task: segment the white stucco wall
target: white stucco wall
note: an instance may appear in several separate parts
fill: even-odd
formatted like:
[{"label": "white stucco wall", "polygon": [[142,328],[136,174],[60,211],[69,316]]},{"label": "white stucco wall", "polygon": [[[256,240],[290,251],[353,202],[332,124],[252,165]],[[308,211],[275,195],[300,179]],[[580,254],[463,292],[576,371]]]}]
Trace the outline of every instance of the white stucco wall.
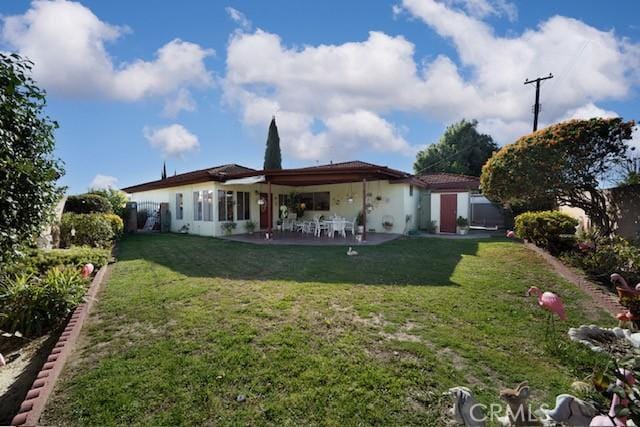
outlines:
[{"label": "white stucco wall", "polygon": [[[188,223],[190,233],[206,236],[224,235],[218,220],[218,190],[233,191],[234,202],[238,191],[250,192],[250,220],[256,223],[256,228],[259,228],[260,216],[258,201],[259,193],[268,193],[268,184],[240,185],[226,185],[215,182],[201,183],[135,193],[131,195],[131,200],[139,202],[145,201],[168,202],[171,213],[171,231],[175,232]],[[367,214],[367,229],[381,232],[402,233],[418,227],[418,210],[420,193],[416,187],[410,196],[409,184],[390,184],[386,181],[367,182],[367,202],[373,206],[373,210]],[[273,210],[274,228],[279,214],[278,194],[330,191],[330,211],[305,211],[304,217],[310,219],[317,214],[327,216],[335,214],[351,219],[355,218],[362,207],[362,182],[357,183],[293,187],[273,185],[272,190],[274,203]],[[209,190],[214,191],[213,221],[193,221],[193,191]],[[183,193],[183,220],[176,219],[176,193]],[[236,208],[234,204],[234,221],[238,224],[233,234],[246,233],[245,221],[238,221]],[[382,224],[384,218],[392,219],[394,225],[391,230],[385,230]],[[348,203],[349,193],[353,196],[353,203]],[[409,223],[405,223],[406,214],[411,216]]]},{"label": "white stucco wall", "polygon": [[462,216],[463,217],[469,219],[470,207],[470,195],[468,191],[463,192],[453,192],[449,193],[445,192],[439,193],[431,193],[431,220],[435,221],[436,228],[436,232],[440,233],[440,198],[441,194],[456,194],[457,198],[457,212],[456,217]]}]

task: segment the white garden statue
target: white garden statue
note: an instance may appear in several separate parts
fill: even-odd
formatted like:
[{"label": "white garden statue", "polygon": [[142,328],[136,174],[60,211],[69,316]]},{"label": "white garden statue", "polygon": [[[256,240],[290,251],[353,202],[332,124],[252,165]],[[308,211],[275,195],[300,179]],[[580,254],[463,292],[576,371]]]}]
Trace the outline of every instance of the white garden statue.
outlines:
[{"label": "white garden statue", "polygon": [[556,397],[555,409],[545,409],[541,408],[540,410],[544,415],[542,421],[544,425],[553,426],[560,424],[568,426],[588,426],[593,418],[597,415],[596,409],[588,403],[569,394],[561,394]]},{"label": "white garden statue", "polygon": [[448,394],[453,398],[453,405],[450,409],[449,412],[453,419],[453,424],[468,427],[485,427],[485,414],[482,407],[477,403],[470,389],[466,387],[455,387],[449,389]]}]

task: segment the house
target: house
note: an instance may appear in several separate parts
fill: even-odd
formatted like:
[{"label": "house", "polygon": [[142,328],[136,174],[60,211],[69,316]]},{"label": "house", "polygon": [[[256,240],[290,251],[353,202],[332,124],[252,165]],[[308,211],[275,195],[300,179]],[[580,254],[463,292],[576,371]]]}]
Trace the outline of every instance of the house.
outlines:
[{"label": "house", "polygon": [[466,218],[472,228],[482,228],[495,229],[504,227],[504,215],[501,208],[480,194],[480,181],[478,177],[448,173],[425,173],[415,177],[424,184],[421,190],[420,223],[422,228],[428,228],[428,224],[432,222],[438,233],[456,233],[456,221],[459,216]]},{"label": "house", "polygon": [[188,233],[209,236],[218,236],[224,234],[223,223],[234,222],[238,225],[232,233],[245,233],[245,223],[253,221],[261,231],[275,228],[283,206],[293,209],[294,203],[304,217],[311,218],[315,215],[337,215],[354,220],[360,212],[364,211],[365,231],[393,233],[402,233],[418,228],[418,211],[420,204],[420,189],[426,185],[409,173],[361,161],[352,161],[301,168],[275,170],[257,170],[234,164],[224,165],[181,174],[159,180],[131,186],[121,189],[129,194],[131,200],[141,204],[145,202],[168,203],[171,220],[170,231],[178,231],[188,226]]},{"label": "house", "polygon": [[223,225],[229,222],[237,223],[233,233],[245,233],[245,223],[251,221],[261,230],[269,231],[275,227],[284,207],[290,212],[308,218],[319,215],[337,215],[354,220],[360,212],[364,212],[365,232],[395,233],[401,234],[424,227],[429,221],[434,221],[438,232],[456,232],[456,218],[460,216],[471,219],[474,212],[473,206],[483,198],[478,194],[479,178],[452,174],[428,174],[416,176],[405,172],[361,161],[350,161],[301,168],[274,170],[257,170],[235,164],[230,164],[199,170],[124,188],[132,200],[142,205],[146,202],[167,203],[171,217],[171,232],[188,229],[188,233],[209,236],[224,235]]}]

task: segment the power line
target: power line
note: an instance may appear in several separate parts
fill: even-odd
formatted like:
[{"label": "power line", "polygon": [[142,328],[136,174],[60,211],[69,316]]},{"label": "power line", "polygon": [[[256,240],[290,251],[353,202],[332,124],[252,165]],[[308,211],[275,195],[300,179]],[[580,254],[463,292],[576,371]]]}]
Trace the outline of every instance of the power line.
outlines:
[{"label": "power line", "polygon": [[540,83],[545,80],[552,79],[553,76],[550,72],[549,75],[545,77],[539,77],[535,79],[531,80],[527,79],[524,83],[525,85],[533,83],[536,83],[536,91],[534,109],[534,116],[533,131],[536,132],[538,125],[538,118],[540,110]]}]

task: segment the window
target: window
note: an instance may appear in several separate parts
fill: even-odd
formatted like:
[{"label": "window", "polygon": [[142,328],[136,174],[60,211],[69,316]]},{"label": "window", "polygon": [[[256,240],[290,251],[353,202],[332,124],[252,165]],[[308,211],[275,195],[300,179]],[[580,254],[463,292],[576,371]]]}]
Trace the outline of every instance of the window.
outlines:
[{"label": "window", "polygon": [[413,196],[413,192],[414,190],[413,185],[410,185],[409,190],[409,196],[411,197]]},{"label": "window", "polygon": [[184,198],[182,193],[176,193],[176,204],[175,208],[176,210],[175,217],[176,215],[176,220],[182,220],[184,211],[183,200]]},{"label": "window", "polygon": [[305,209],[309,210],[318,211],[330,211],[330,192],[316,192],[314,193],[299,193],[298,198],[299,202],[305,204]]},{"label": "window", "polygon": [[250,192],[237,192],[237,220],[250,220]]},{"label": "window", "polygon": [[213,214],[213,191],[209,190],[210,191],[203,191],[204,201],[203,217],[204,221],[214,221]]},{"label": "window", "polygon": [[218,221],[233,221],[233,192],[231,191],[218,190]]},{"label": "window", "polygon": [[196,221],[201,221],[203,217],[203,205],[202,192],[196,191],[197,192],[193,192],[193,220]]}]

